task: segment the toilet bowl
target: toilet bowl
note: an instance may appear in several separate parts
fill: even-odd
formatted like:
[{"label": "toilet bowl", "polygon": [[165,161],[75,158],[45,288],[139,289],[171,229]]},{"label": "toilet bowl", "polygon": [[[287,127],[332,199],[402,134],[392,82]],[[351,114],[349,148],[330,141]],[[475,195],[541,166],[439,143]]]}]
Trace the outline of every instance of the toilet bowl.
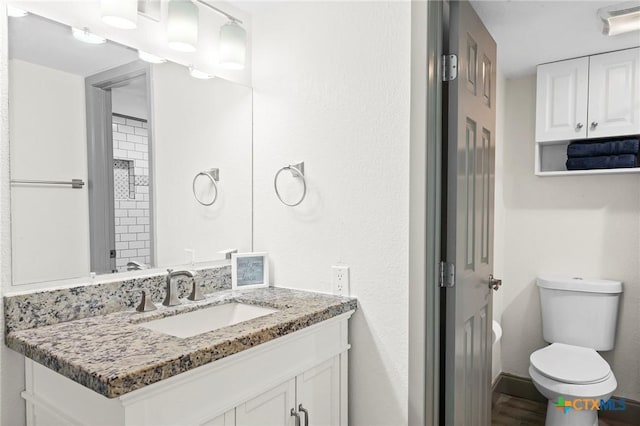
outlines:
[{"label": "toilet bowl", "polygon": [[619,299],[622,289],[622,283],[618,281],[598,280],[585,280],[581,278],[549,277],[538,277],[537,282],[540,294],[544,340],[551,344],[530,354],[529,374],[537,390],[548,399],[546,426],[598,426],[598,407],[612,396],[617,386],[617,381],[609,365],[597,351],[613,350]]},{"label": "toilet bowl", "polygon": [[594,404],[598,404],[609,399],[617,387],[617,382],[609,365],[596,351],[592,349],[558,343],[554,343],[533,353],[530,357],[529,373],[535,386],[542,395],[549,400],[546,421],[546,426],[598,426],[598,421],[597,411]]}]

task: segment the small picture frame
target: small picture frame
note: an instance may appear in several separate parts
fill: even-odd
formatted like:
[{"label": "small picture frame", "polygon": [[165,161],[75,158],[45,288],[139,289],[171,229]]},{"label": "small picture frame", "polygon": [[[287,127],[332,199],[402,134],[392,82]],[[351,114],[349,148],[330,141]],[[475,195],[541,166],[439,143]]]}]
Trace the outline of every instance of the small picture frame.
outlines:
[{"label": "small picture frame", "polygon": [[269,270],[268,257],[266,252],[253,252],[251,253],[234,253],[231,260],[232,270],[232,289],[269,288]]}]

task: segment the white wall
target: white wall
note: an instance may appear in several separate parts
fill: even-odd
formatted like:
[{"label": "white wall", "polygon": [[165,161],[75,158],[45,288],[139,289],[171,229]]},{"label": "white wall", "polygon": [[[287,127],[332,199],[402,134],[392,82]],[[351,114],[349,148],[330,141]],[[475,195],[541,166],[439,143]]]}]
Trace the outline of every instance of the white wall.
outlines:
[{"label": "white wall", "polygon": [[[185,249],[195,250],[195,262],[221,258],[217,251],[234,247],[241,251],[251,251],[252,221],[252,89],[220,79],[200,80],[191,77],[182,66],[169,63],[154,66],[152,72],[154,128],[152,150],[156,172],[154,176],[156,264],[161,265],[185,263]],[[192,192],[192,181],[197,173],[212,168],[220,168],[219,197],[212,206],[206,207],[197,203]],[[204,201],[212,200],[211,185],[205,177],[200,177],[197,183],[198,193]]]},{"label": "white wall", "polygon": [[[9,95],[11,100],[9,112],[11,147],[11,170],[13,179],[58,180],[64,181],[77,178],[87,182],[87,168],[84,79],[79,76],[18,60],[11,60],[9,65],[10,79]],[[25,185],[12,185],[13,277],[15,285],[87,275],[89,271],[89,240],[88,187],[73,190],[68,186],[60,187]]]},{"label": "white wall", "polygon": [[[408,264],[410,53],[411,5],[407,2],[321,2],[302,3],[274,3],[253,17],[254,41],[254,145],[255,249],[268,251],[272,261],[273,282],[279,286],[326,292],[331,292],[331,265],[343,263],[351,267],[351,293],[358,297],[359,307],[350,324],[350,425],[407,425],[408,349]],[[279,167],[305,160],[308,196],[300,206],[293,208],[283,206],[274,195],[273,178]],[[294,182],[285,176],[281,183],[283,191],[293,188]]]},{"label": "white wall", "polygon": [[546,345],[542,337],[539,296],[534,279],[539,274],[547,273],[623,280],[624,286],[615,349],[602,355],[610,364],[618,381],[617,396],[640,400],[640,359],[637,354],[640,343],[640,240],[640,175],[626,175],[576,176],[568,177],[535,177],[534,169],[535,75],[525,78],[507,81],[504,144],[498,144],[502,159],[503,180],[495,192],[503,192],[502,216],[504,220],[496,221],[496,235],[503,235],[502,253],[496,255],[496,259],[502,257],[503,299],[502,325],[504,332],[502,342],[502,367],[505,372],[527,377],[530,353]]}]

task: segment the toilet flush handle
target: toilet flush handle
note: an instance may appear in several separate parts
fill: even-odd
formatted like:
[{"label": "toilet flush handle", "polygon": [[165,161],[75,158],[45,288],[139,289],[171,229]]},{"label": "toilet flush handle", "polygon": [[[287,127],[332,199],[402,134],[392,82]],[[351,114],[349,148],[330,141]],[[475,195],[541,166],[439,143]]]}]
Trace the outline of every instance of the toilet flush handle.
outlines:
[{"label": "toilet flush handle", "polygon": [[500,287],[502,284],[502,280],[494,278],[494,277],[491,273],[489,276],[489,282],[488,284],[489,288],[495,291],[497,291]]}]

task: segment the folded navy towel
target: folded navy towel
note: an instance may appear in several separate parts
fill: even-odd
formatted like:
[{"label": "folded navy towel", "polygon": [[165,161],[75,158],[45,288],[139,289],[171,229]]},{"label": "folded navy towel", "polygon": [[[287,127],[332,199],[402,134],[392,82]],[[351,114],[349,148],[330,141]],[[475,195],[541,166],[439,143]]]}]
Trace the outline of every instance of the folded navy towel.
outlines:
[{"label": "folded navy towel", "polygon": [[627,154],[638,154],[640,147],[640,141],[638,138],[623,139],[593,142],[574,142],[570,143],[567,149],[567,156],[571,158],[574,157],[586,157],[605,156]]},{"label": "folded navy towel", "polygon": [[567,170],[577,170],[600,169],[625,168],[638,167],[638,156],[630,154],[621,155],[588,157],[570,158],[567,159],[566,164]]}]

